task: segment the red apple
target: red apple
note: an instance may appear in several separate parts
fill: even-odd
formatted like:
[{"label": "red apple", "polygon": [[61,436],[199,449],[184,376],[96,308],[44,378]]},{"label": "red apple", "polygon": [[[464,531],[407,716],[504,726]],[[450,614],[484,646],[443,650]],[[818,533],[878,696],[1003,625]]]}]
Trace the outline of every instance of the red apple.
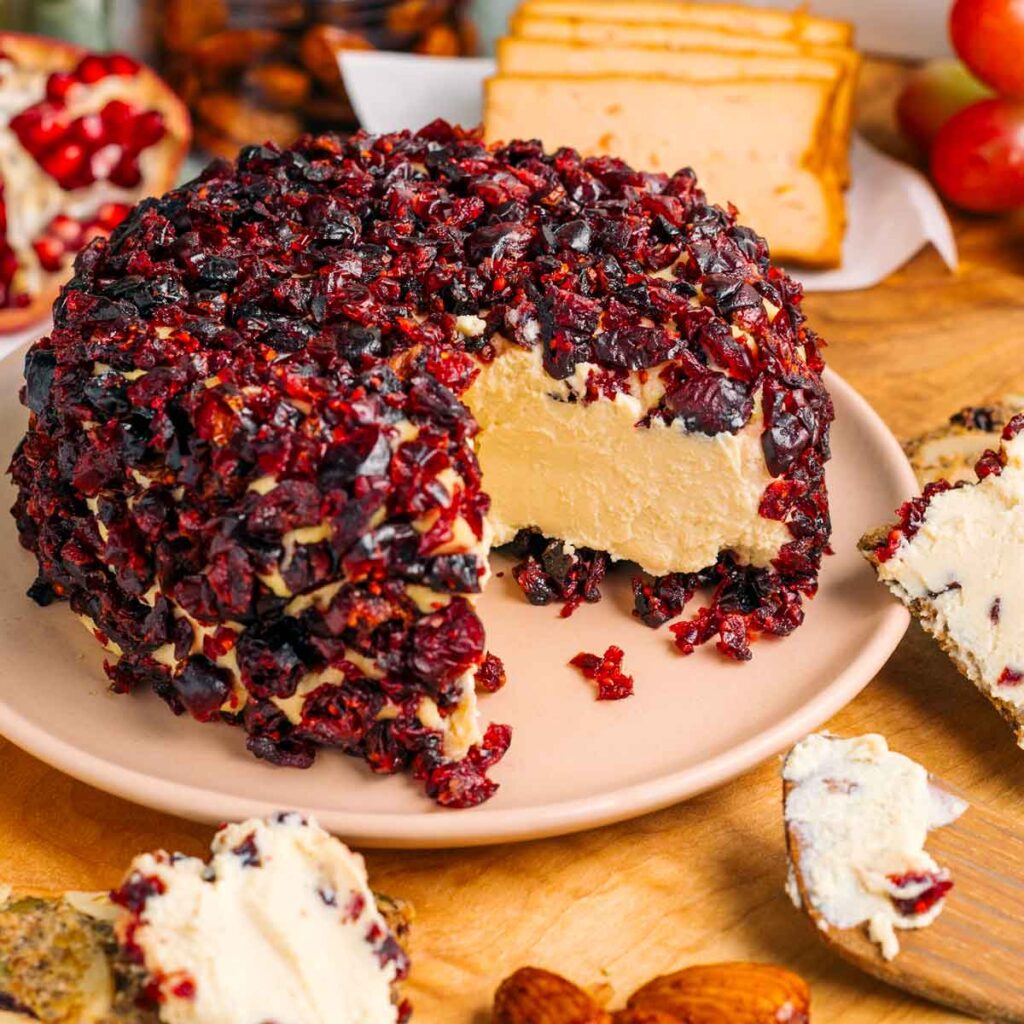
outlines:
[{"label": "red apple", "polygon": [[977,77],[1001,94],[1009,96],[1024,97],[1024,0],[955,0],[950,17],[950,33],[955,50]]},{"label": "red apple", "polygon": [[931,149],[931,174],[938,188],[947,199],[965,209],[977,212],[1001,212],[1024,205],[1024,101],[996,98],[972,105],[955,114],[937,133]]}]

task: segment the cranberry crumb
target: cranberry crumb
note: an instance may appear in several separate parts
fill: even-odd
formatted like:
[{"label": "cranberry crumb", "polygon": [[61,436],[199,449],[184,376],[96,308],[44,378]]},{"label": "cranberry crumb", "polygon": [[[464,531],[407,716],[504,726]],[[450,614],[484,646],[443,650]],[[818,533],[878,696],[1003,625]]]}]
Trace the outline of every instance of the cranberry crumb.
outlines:
[{"label": "cranberry crumb", "polygon": [[489,652],[485,657],[483,662],[477,670],[475,677],[476,688],[490,694],[496,692],[504,686],[507,680],[504,665],[501,659]]},{"label": "cranberry crumb", "polygon": [[621,648],[613,645],[608,647],[603,656],[582,652],[570,660],[569,664],[579,669],[587,679],[597,684],[597,700],[619,700],[631,696],[633,692],[634,682],[632,677],[621,672],[624,653]]},{"label": "cranberry crumb", "polygon": [[893,905],[902,916],[911,917],[924,914],[948,894],[954,886],[953,880],[933,874],[909,873],[904,875],[891,875],[888,880],[897,890],[925,885],[925,889],[917,895],[909,898],[902,898],[896,895],[889,895]]},{"label": "cranberry crumb", "polygon": [[191,1001],[195,999],[196,995],[196,985],[194,979],[188,975],[178,978],[172,979],[165,979],[164,986],[168,988],[172,996],[178,999]]},{"label": "cranberry crumb", "polygon": [[875,555],[880,562],[886,562],[892,558],[904,540],[910,540],[918,531],[923,523],[927,508],[934,496],[950,489],[953,485],[946,481],[940,480],[926,485],[921,495],[904,503],[897,512],[898,525],[891,530],[885,541],[875,549]]},{"label": "cranberry crumb", "polygon": [[997,681],[998,685],[1013,686],[1019,685],[1024,679],[1024,672],[1007,666],[1000,675]]}]

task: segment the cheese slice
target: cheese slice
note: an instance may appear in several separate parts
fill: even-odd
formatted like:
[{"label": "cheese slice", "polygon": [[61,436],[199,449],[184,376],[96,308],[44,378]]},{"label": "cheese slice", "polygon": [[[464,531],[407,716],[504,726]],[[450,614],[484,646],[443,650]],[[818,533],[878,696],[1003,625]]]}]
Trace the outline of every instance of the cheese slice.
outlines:
[{"label": "cheese slice", "polygon": [[613,75],[582,77],[502,75],[488,81],[486,88],[485,128],[489,141],[539,137],[548,149],[568,145],[587,155],[612,154],[643,170],[671,173],[691,165],[712,202],[732,202],[739,208],[741,220],[769,238],[774,256],[827,267],[839,261],[844,217],[841,184],[828,159],[829,116],[835,90],[827,81],[797,80],[768,83],[735,80],[698,82],[665,77]]},{"label": "cheese slice", "polygon": [[596,18],[611,21],[649,22],[710,27],[737,33],[792,39],[817,44],[849,45],[852,41],[852,29],[849,23],[813,16],[802,10],[791,12],[724,3],[692,3],[681,0],[632,0],[626,4],[618,0],[526,0],[519,9],[528,15],[579,18]]},{"label": "cheese slice", "polygon": [[668,75],[673,77],[697,80],[744,80],[815,79],[830,82],[837,89],[844,77],[844,63],[831,58],[797,53],[792,54],[721,52],[698,48],[641,46],[613,43],[600,47],[582,43],[528,38],[506,37],[498,41],[497,56],[499,72],[511,74],[556,74],[589,75],[615,73]]},{"label": "cheese slice", "polygon": [[742,55],[745,60],[757,54],[834,60],[842,70],[842,78],[836,91],[828,146],[840,181],[845,185],[849,179],[849,143],[852,130],[855,94],[860,61],[859,54],[850,47],[838,45],[810,45],[806,42],[788,38],[761,36],[697,24],[620,21],[609,18],[576,19],[563,17],[535,16],[525,9],[510,19],[511,35],[521,38],[592,45],[596,47],[617,46],[633,46],[708,51],[716,53]]}]

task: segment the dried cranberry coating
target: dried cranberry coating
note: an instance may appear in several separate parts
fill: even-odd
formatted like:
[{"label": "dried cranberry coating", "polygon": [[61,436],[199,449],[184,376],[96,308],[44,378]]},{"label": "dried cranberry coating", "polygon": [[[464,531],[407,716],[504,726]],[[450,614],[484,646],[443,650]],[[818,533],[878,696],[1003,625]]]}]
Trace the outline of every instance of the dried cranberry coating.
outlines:
[{"label": "dried cranberry coating", "polygon": [[[630,373],[659,374],[665,397],[648,415],[705,434],[739,430],[762,409],[764,462],[776,478],[760,514],[786,523],[793,537],[769,569],[721,583],[729,604],[700,632],[732,644],[753,631],[792,629],[801,596],[812,593],[830,529],[824,475],[832,408],[821,382],[820,342],[803,321],[800,286],[771,265],[765,241],[706,200],[688,169],[670,177],[636,172],[618,160],[546,152],[534,141],[488,149],[477,135],[436,122],[416,134],[307,137],[290,150],[248,146],[235,163],[215,162],[193,183],[139,206],[109,240],[90,244],[54,309],[54,331],[28,353],[23,399],[33,416],[10,469],[20,492],[14,511],[24,545],[38,557],[37,602],[66,599],[120,655],[107,668],[116,691],[150,685],[176,711],[240,724],[255,755],[279,763],[307,767],[319,745],[337,746],[383,773],[409,769],[443,805],[467,806],[494,792],[486,773],[508,745],[508,730],[494,726],[466,756],[449,757],[436,722],[457,708],[485,656],[485,638],[472,604],[484,571],[488,503],[471,443],[478,427],[460,398],[496,351],[495,335],[540,351],[547,373],[564,380],[584,361],[600,368],[582,401],[610,400]],[[557,600],[594,600],[608,558],[599,552],[580,553],[570,566],[552,550],[529,574]],[[459,330],[465,316],[482,330]]]}]

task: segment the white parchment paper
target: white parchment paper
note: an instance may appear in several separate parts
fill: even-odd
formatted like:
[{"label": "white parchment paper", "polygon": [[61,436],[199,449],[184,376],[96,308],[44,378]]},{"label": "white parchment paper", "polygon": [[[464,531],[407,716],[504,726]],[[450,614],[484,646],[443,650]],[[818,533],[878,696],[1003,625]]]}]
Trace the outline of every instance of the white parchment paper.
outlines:
[{"label": "white parchment paper", "polygon": [[[864,289],[880,282],[928,244],[934,245],[952,271],[957,265],[957,252],[951,226],[939,199],[926,179],[918,171],[885,155],[860,137],[854,139],[851,155],[852,184],[847,196],[848,226],[844,242],[842,267],[830,271],[793,270],[808,291]],[[492,59],[446,59],[403,54],[349,52],[342,58],[342,70],[349,96],[363,126],[373,132],[416,129],[438,117],[464,125],[478,124],[482,115],[482,81],[495,70]]]}]

